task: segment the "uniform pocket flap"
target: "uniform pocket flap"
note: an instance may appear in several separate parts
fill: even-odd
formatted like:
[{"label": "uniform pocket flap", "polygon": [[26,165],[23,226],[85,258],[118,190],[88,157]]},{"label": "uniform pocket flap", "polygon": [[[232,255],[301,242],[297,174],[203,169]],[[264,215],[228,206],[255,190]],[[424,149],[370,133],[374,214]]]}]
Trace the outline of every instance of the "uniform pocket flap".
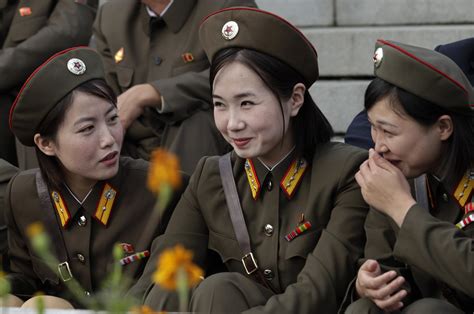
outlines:
[{"label": "uniform pocket flap", "polygon": [[133,68],[122,66],[117,66],[117,76],[118,82],[121,87],[127,88],[131,85],[134,71]]},{"label": "uniform pocket flap", "polygon": [[19,23],[14,23],[11,27],[8,35],[10,39],[14,42],[19,42],[23,41],[37,33],[44,25],[46,25],[47,20],[47,16],[34,16],[36,17],[27,18],[23,21]]},{"label": "uniform pocket flap", "polygon": [[308,254],[313,251],[321,235],[322,229],[317,230],[308,231],[300,235],[289,242],[287,242],[287,247],[285,255],[285,258],[288,259],[295,257],[307,258]]},{"label": "uniform pocket flap", "polygon": [[190,72],[200,72],[208,68],[209,67],[209,63],[207,59],[203,59],[203,60],[194,61],[174,68],[173,70],[172,68],[172,76],[176,76],[182,74]]},{"label": "uniform pocket flap", "polygon": [[209,249],[213,250],[219,254],[223,262],[227,262],[228,260],[232,259],[240,261],[242,257],[240,247],[237,241],[234,239],[229,238],[214,232],[210,231],[209,234]]}]

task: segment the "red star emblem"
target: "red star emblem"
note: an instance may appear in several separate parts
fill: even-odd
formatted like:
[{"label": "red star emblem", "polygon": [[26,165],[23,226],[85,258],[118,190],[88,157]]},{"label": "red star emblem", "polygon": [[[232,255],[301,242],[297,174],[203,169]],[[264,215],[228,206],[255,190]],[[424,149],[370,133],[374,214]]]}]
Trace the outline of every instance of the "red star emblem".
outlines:
[{"label": "red star emblem", "polygon": [[233,33],[233,29],[232,25],[230,25],[226,26],[226,27],[225,31],[224,31],[226,35],[231,35],[229,34]]}]

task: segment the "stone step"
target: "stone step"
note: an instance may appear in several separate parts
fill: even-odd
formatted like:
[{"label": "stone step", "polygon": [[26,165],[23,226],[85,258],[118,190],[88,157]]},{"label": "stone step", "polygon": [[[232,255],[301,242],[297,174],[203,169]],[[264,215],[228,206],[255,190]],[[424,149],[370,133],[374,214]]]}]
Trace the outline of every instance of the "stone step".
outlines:
[{"label": "stone step", "polygon": [[287,19],[299,27],[318,26],[351,26],[384,25],[408,25],[437,24],[465,24],[474,23],[474,1],[470,0],[333,0],[255,0],[260,8],[273,12]]},{"label": "stone step", "polygon": [[257,5],[262,9],[272,12],[283,17],[292,23],[299,27],[318,26],[335,26],[335,21],[334,16],[335,16],[333,0],[256,0]]},{"label": "stone step", "polygon": [[323,113],[328,118],[336,133],[344,133],[355,115],[363,109],[364,96],[365,90],[370,81],[368,80],[322,80],[316,82],[310,89],[310,93],[316,103]]},{"label": "stone step", "polygon": [[330,77],[347,77],[368,76],[372,75],[373,71],[372,56],[376,39],[380,38],[392,40],[433,49],[439,44],[443,44],[474,36],[474,25],[444,25],[440,26],[409,26],[387,27],[342,27],[320,28],[311,28],[303,29],[304,33],[315,46],[318,52],[319,58],[320,75]]},{"label": "stone step", "polygon": [[[357,25],[392,25],[425,24],[449,24],[474,23],[474,0],[336,0],[336,23],[338,26]],[[311,15],[309,12],[305,15]]]}]

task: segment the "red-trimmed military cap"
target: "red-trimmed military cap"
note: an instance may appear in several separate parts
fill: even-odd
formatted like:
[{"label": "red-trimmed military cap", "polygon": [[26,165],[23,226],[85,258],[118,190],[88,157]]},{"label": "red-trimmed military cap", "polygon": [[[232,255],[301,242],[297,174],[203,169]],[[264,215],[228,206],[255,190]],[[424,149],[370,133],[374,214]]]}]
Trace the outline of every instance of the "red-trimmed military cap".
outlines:
[{"label": "red-trimmed military cap", "polygon": [[463,72],[456,63],[446,56],[433,50],[428,49],[387,40],[379,39],[376,43],[373,59],[374,63],[374,74],[380,78],[417,96],[452,111],[473,114],[474,96],[472,87],[469,81]]},{"label": "red-trimmed military cap", "polygon": [[289,65],[304,77],[309,88],[317,79],[319,74],[316,50],[306,37],[294,26],[284,19],[272,13],[255,8],[243,7],[232,7],[215,12],[206,17],[201,24],[199,32],[200,40],[210,62],[219,50],[232,47],[240,47],[255,50],[272,56]]},{"label": "red-trimmed military cap", "polygon": [[11,130],[20,141],[22,143],[27,146],[34,146],[34,136],[37,132],[38,127],[46,116],[56,105],[60,101],[73,90],[80,85],[92,79],[104,79],[104,71],[102,62],[99,55],[95,50],[85,47],[77,47],[62,51],[54,55],[46,61],[31,74],[22,87],[14,102],[10,111],[9,121]]}]

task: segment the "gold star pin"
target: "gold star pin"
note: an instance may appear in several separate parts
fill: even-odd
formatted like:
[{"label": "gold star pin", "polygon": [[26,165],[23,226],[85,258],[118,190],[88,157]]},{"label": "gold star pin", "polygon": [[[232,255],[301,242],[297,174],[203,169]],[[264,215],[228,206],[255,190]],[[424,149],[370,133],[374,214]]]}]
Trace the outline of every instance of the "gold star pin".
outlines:
[{"label": "gold star pin", "polygon": [[115,63],[119,63],[123,60],[124,56],[124,48],[122,47],[115,53],[114,57]]}]

